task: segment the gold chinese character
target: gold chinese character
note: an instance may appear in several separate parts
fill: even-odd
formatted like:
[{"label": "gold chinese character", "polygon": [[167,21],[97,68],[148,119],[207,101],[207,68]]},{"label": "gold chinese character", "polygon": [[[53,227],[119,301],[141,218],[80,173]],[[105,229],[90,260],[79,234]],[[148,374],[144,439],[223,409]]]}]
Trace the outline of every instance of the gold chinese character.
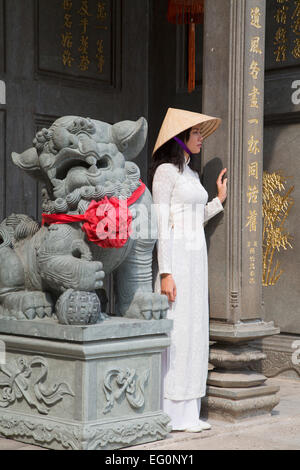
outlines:
[{"label": "gold chinese character", "polygon": [[295,3],[296,7],[293,13],[291,18],[293,19],[297,17],[300,17],[300,0],[296,0],[295,2],[294,0],[294,5]]},{"label": "gold chinese character", "polygon": [[70,11],[71,10],[73,5],[72,0],[63,0],[63,9],[67,11]]},{"label": "gold chinese character", "polygon": [[260,36],[259,38],[258,36],[256,37],[251,38],[251,43],[250,52],[261,54],[262,54],[262,50],[259,47]]},{"label": "gold chinese character", "polygon": [[274,53],[276,57],[276,62],[282,62],[287,60],[286,58],[286,54],[287,46],[285,45],[279,45],[277,49],[274,52]]},{"label": "gold chinese character", "polygon": [[258,74],[260,71],[260,69],[257,62],[253,60],[250,66],[250,72],[249,72],[252,77],[256,80],[258,78]]},{"label": "gold chinese character", "polygon": [[258,162],[254,162],[250,164],[249,165],[249,176],[251,176],[255,178],[257,181],[258,177]]},{"label": "gold chinese character", "polygon": [[293,56],[298,59],[300,58],[300,38],[296,38],[294,41],[295,44],[296,42],[296,46],[293,48],[292,53]]},{"label": "gold chinese character", "polygon": [[300,34],[300,17],[297,17],[293,24],[292,31],[297,34]]},{"label": "gold chinese character", "polygon": [[254,85],[252,89],[252,91],[247,95],[251,98],[250,103],[250,107],[253,108],[257,108],[258,110],[258,98],[257,98],[260,93],[256,87]]},{"label": "gold chinese character", "polygon": [[251,253],[249,254],[255,254],[255,248],[250,248],[249,252]]},{"label": "gold chinese character", "polygon": [[289,8],[288,6],[284,5],[282,7],[277,9],[276,14],[274,17],[278,24],[279,23],[286,24],[287,16],[287,12]]},{"label": "gold chinese character", "polygon": [[63,53],[62,59],[64,66],[66,66],[71,67],[74,60],[74,59],[71,55],[71,51],[69,49],[65,49]]},{"label": "gold chinese character", "polygon": [[88,36],[81,36],[80,41],[80,48],[79,46],[78,51],[82,53],[83,55],[87,55],[88,51]]},{"label": "gold chinese character", "polygon": [[106,5],[104,2],[99,1],[97,7],[97,18],[98,20],[103,21],[107,18]]},{"label": "gold chinese character", "polygon": [[91,16],[91,14],[89,14],[89,9],[88,0],[82,0],[80,9],[78,11],[79,15],[84,16]]},{"label": "gold chinese character", "polygon": [[257,28],[258,29],[262,27],[259,23],[260,21],[260,15],[261,15],[259,7],[254,7],[256,8],[251,8],[251,25]]},{"label": "gold chinese character", "polygon": [[97,43],[97,49],[98,53],[97,53],[96,57],[98,60],[98,64],[97,66],[99,73],[103,73],[103,68],[105,63],[105,59],[103,53],[103,40],[98,40]]},{"label": "gold chinese character", "polygon": [[63,47],[70,49],[71,49],[73,44],[72,39],[72,33],[70,32],[66,32],[61,35],[62,39],[61,43]]},{"label": "gold chinese character", "polygon": [[103,73],[103,69],[105,62],[105,60],[104,55],[97,55],[98,61],[98,66],[97,64],[98,71],[99,73]]},{"label": "gold chinese character", "polygon": [[252,232],[256,232],[257,222],[257,214],[256,210],[251,210],[249,211],[249,215],[247,218],[248,223],[247,221],[246,227],[249,227],[249,231]]},{"label": "gold chinese character", "polygon": [[253,134],[250,139],[248,141],[248,152],[253,154],[255,155],[260,152],[259,147],[258,149],[259,140],[255,140]]},{"label": "gold chinese character", "polygon": [[80,58],[80,64],[79,66],[80,70],[85,71],[87,71],[89,68],[90,61],[87,55],[81,55]]},{"label": "gold chinese character", "polygon": [[251,187],[250,185],[248,188],[247,198],[248,196],[248,203],[252,203],[256,204],[258,201],[258,196],[259,192],[256,186]]},{"label": "gold chinese character", "polygon": [[247,123],[252,124],[258,124],[259,122],[257,118],[254,118],[247,121],[249,122]]},{"label": "gold chinese character", "polygon": [[82,29],[82,33],[85,34],[86,34],[88,25],[89,23],[89,21],[87,17],[82,17],[80,22],[80,26],[81,24],[83,28]]},{"label": "gold chinese character", "polygon": [[98,40],[97,43],[97,49],[98,53],[102,54],[103,52],[103,38],[102,40]]},{"label": "gold chinese character", "polygon": [[72,28],[72,15],[70,14],[65,14],[64,17],[64,26],[67,28]]},{"label": "gold chinese character", "polygon": [[254,285],[255,285],[255,279],[254,278],[250,278],[249,280],[249,284]]},{"label": "gold chinese character", "polygon": [[275,34],[274,40],[274,44],[276,45],[281,44],[286,44],[287,42],[286,29],[283,27],[279,27]]},{"label": "gold chinese character", "polygon": [[285,61],[286,59],[286,52],[287,48],[286,44],[287,42],[286,29],[282,27],[279,27],[275,34],[274,41],[274,45],[278,45],[278,47],[274,52],[276,59],[277,62]]}]

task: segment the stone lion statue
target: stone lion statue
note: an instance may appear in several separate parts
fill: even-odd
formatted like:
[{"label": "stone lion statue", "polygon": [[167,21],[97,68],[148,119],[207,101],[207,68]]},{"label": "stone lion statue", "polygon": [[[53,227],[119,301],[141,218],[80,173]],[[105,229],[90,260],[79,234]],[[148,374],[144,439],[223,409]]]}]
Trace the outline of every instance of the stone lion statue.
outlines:
[{"label": "stone lion statue", "polygon": [[[141,181],[139,168],[132,160],[138,155],[144,146],[147,134],[147,121],[141,117],[137,122],[125,121],[112,125],[87,118],[68,116],[56,120],[50,128],[39,131],[33,141],[33,147],[20,154],[12,153],[12,159],[18,167],[44,183],[42,194],[43,227],[26,215],[13,214],[0,223],[0,314],[30,319],[52,316],[55,312],[61,323],[95,323],[100,316],[99,290],[102,286],[105,274],[113,273],[117,315],[141,319],[164,318],[168,308],[167,297],[152,292],[152,253],[156,239],[156,220],[150,216],[152,200],[150,192]],[[127,217],[116,209],[120,221],[125,222],[126,236],[121,239],[115,237],[111,243],[105,235],[113,201],[121,202],[128,208]],[[96,231],[91,221],[96,217]],[[95,216],[102,210],[100,219]]]}]

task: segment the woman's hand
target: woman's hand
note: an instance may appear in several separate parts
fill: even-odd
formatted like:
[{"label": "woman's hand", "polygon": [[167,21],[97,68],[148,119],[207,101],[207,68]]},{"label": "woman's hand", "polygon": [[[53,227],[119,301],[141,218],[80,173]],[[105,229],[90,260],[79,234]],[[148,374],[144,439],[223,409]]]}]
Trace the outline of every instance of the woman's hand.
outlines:
[{"label": "woman's hand", "polygon": [[175,302],[177,291],[176,287],[172,274],[166,274],[161,274],[161,294],[167,295],[169,302]]},{"label": "woman's hand", "polygon": [[227,178],[222,179],[224,178],[223,177],[227,171],[227,170],[225,167],[220,173],[216,182],[218,191],[218,197],[221,203],[223,204],[227,197]]}]

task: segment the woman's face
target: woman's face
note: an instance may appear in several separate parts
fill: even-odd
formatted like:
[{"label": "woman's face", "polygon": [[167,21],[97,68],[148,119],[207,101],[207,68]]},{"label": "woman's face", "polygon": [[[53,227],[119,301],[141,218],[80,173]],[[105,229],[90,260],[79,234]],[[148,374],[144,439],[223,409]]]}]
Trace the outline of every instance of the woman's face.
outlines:
[{"label": "woman's face", "polygon": [[186,143],[186,144],[188,148],[191,152],[193,154],[199,154],[202,146],[203,138],[200,132],[201,127],[198,124],[197,126],[193,126],[191,129],[190,136]]}]

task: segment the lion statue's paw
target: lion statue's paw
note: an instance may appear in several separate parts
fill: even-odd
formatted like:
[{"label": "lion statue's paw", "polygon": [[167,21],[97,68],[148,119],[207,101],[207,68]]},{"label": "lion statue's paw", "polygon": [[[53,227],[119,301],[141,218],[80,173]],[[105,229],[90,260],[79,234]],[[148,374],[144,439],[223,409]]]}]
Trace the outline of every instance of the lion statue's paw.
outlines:
[{"label": "lion statue's paw", "polygon": [[40,291],[21,291],[8,294],[4,300],[3,305],[4,309],[13,314],[17,314],[18,312],[22,312],[27,319],[31,320],[37,317],[39,318],[43,318],[47,316],[51,317],[53,313],[53,302],[51,297],[49,293]]},{"label": "lion statue's paw", "polygon": [[153,319],[159,320],[160,319],[166,318],[167,312],[169,308],[168,298],[164,295],[156,293],[140,291],[136,293],[130,305],[122,305],[122,310],[121,315],[130,318],[135,318],[148,320]]}]

